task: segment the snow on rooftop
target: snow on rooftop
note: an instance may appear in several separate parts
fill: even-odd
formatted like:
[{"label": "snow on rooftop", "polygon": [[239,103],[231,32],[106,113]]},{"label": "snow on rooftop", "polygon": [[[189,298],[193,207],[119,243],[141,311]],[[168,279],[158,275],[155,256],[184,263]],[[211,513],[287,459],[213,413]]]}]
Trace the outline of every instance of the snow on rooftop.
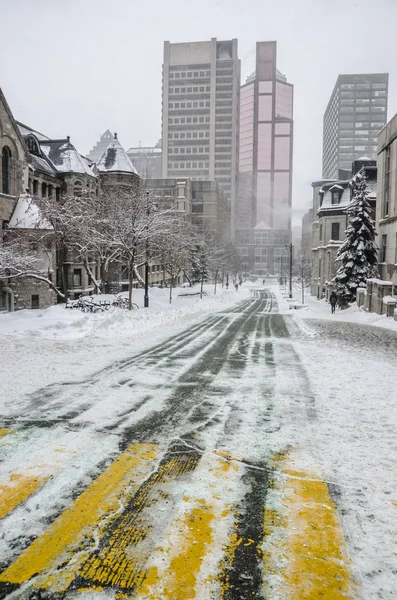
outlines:
[{"label": "snow on rooftop", "polygon": [[95,178],[95,175],[86,159],[80,155],[68,138],[65,140],[49,140],[41,143],[41,147],[47,158],[51,161],[58,172],[65,173],[74,172],[89,175]]},{"label": "snow on rooftop", "polygon": [[42,157],[37,156],[33,154],[31,156],[31,161],[30,165],[33,170],[36,171],[47,174],[53,177],[57,176],[56,170],[53,167],[47,160]]},{"label": "snow on rooftop", "polygon": [[40,141],[43,141],[51,139],[30,127],[23,124],[18,121],[16,121],[19,130],[22,136],[25,137],[32,134]]},{"label": "snow on rooftop", "polygon": [[121,145],[115,133],[114,139],[110,143],[104,153],[96,164],[98,171],[103,172],[113,172],[133,174],[139,175],[137,171],[133,165],[126,152]]},{"label": "snow on rooftop", "polygon": [[8,225],[9,228],[28,229],[42,229],[49,230],[53,229],[52,225],[43,217],[37,204],[33,201],[32,197],[26,194],[22,194],[19,198],[16,205]]}]

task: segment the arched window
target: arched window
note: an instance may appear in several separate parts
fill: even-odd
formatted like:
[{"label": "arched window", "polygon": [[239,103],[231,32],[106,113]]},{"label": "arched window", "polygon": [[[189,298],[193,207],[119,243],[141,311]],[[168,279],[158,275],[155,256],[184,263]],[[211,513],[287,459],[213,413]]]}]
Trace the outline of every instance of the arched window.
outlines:
[{"label": "arched window", "polygon": [[82,187],[83,189],[82,182],[80,181],[75,181],[73,189],[73,196],[77,197],[81,197],[82,195]]},{"label": "arched window", "polygon": [[11,164],[10,166],[11,158],[11,152],[9,148],[5,146],[2,151],[2,194],[10,194],[10,182]]}]

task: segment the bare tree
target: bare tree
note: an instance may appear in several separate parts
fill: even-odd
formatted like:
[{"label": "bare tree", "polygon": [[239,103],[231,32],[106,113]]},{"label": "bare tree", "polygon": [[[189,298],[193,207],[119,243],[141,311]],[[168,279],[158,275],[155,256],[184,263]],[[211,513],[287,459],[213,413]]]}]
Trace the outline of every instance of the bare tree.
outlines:
[{"label": "bare tree", "polygon": [[[166,233],[171,231],[177,216],[173,207],[157,205],[154,200],[153,193],[145,191],[145,183],[135,185],[105,186],[97,196],[85,195],[77,197],[67,197],[58,202],[52,199],[39,199],[38,201],[46,217],[53,225],[59,245],[63,246],[77,260],[81,260],[98,293],[103,289],[111,266],[118,265],[120,272],[123,266],[127,268],[129,285],[129,308],[132,309],[132,291],[134,278],[141,279],[137,270],[148,259],[159,256],[161,241]],[[100,265],[100,279],[96,278],[91,266],[92,262]]]},{"label": "bare tree", "polygon": [[127,267],[129,284],[129,307],[132,308],[132,291],[134,275],[138,264],[142,264],[148,259],[161,256],[163,240],[168,235],[172,235],[178,216],[175,210],[166,206],[158,205],[151,193],[144,190],[142,185],[134,189],[118,189],[107,192],[107,199],[106,230],[112,248],[119,250],[119,257]]},{"label": "bare tree", "polygon": [[[106,278],[110,264],[118,259],[120,252],[119,248],[114,245],[108,231],[107,220],[109,218],[108,199],[105,194],[101,193],[96,197],[86,194],[79,196],[69,196],[63,197],[61,203],[53,198],[39,198],[35,199],[42,212],[53,227],[60,256],[82,263],[94,285],[96,293],[101,293],[104,289]],[[93,263],[98,264],[100,276],[97,278],[92,268]]]},{"label": "bare tree", "polygon": [[308,257],[306,252],[304,251],[299,253],[293,264],[293,274],[294,280],[301,288],[302,300],[302,304],[304,303],[305,293],[305,288],[310,285],[311,279],[311,261]]},{"label": "bare tree", "polygon": [[172,291],[176,284],[180,274],[188,271],[190,264],[190,255],[197,242],[197,234],[192,226],[185,221],[180,221],[175,223],[167,236],[162,236],[161,245],[161,257],[160,257],[162,269],[170,276],[169,287],[169,302],[172,303]]},{"label": "bare tree", "polygon": [[49,273],[46,277],[44,266],[43,255],[36,250],[32,251],[32,238],[17,230],[13,230],[10,236],[6,236],[0,244],[0,280],[6,289],[11,285],[13,280],[24,279],[33,279],[45,282],[52,289],[61,297],[64,298],[64,294],[59,290],[50,278]]}]

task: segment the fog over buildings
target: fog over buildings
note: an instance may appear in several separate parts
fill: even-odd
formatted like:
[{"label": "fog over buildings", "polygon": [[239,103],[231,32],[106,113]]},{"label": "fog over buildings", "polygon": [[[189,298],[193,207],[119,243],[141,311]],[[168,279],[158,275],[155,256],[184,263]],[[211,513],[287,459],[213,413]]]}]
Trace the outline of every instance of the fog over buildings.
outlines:
[{"label": "fog over buildings", "polygon": [[390,48],[394,38],[397,18],[397,3],[393,0],[379,0],[376,6],[368,0],[312,0],[273,2],[262,0],[203,0],[192,13],[192,4],[182,0],[156,1],[149,4],[130,0],[119,0],[110,4],[104,0],[68,0],[61,3],[48,0],[0,0],[3,47],[10,51],[0,53],[0,83],[17,119],[55,138],[69,136],[78,149],[87,154],[107,129],[118,134],[125,148],[155,147],[161,135],[163,41],[170,40],[171,44],[211,39],[226,40],[237,39],[242,83],[255,69],[256,42],[276,40],[278,50],[277,67],[294,86],[294,143],[292,200],[293,222],[299,219],[311,204],[311,181],[321,178],[323,116],[338,76],[345,73],[389,73],[389,117],[397,110],[397,66]]}]

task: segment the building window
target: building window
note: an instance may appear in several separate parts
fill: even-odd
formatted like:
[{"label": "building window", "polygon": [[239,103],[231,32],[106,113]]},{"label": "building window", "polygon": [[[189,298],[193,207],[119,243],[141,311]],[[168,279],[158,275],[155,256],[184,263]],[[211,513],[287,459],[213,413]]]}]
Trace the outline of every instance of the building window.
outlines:
[{"label": "building window", "polygon": [[75,181],[73,188],[73,196],[77,197],[81,197],[82,195],[82,182],[80,181]]},{"label": "building window", "polygon": [[2,194],[10,194],[10,173],[11,169],[10,166],[11,156],[11,152],[9,148],[5,146],[2,151]]},{"label": "building window", "polygon": [[395,247],[395,265],[397,265],[397,234],[396,232]]},{"label": "building window", "polygon": [[340,203],[340,192],[336,190],[335,190],[333,191],[332,192],[332,205],[335,205]]},{"label": "building window", "polygon": [[385,176],[385,187],[384,194],[383,213],[383,217],[387,217],[389,213],[390,186],[390,181],[391,159],[391,146],[389,145],[386,150]]},{"label": "building window", "polygon": [[41,188],[41,195],[44,199],[47,195],[47,184],[43,182]]},{"label": "building window", "polygon": [[323,227],[321,223],[320,225],[319,230],[319,240],[321,243],[322,239],[322,231]]},{"label": "building window", "polygon": [[55,191],[56,191],[56,201],[60,201],[60,189],[58,186]]},{"label": "building window", "polygon": [[36,195],[37,197],[38,191],[38,182],[37,180],[33,180],[33,195]]},{"label": "building window", "polygon": [[40,156],[39,150],[38,147],[36,140],[32,137],[28,137],[27,140],[27,144],[29,152],[38,156]]},{"label": "building window", "polygon": [[340,232],[340,223],[332,223],[331,226],[331,239],[334,240],[339,240]]},{"label": "building window", "polygon": [[40,306],[39,295],[38,295],[34,294],[36,295],[31,295],[31,308],[34,309],[39,309]]},{"label": "building window", "polygon": [[80,268],[75,268],[73,272],[73,287],[82,287],[82,269]]},{"label": "building window", "polygon": [[380,261],[381,263],[385,263],[386,262],[386,258],[387,240],[387,235],[382,235],[382,239],[381,252]]}]

